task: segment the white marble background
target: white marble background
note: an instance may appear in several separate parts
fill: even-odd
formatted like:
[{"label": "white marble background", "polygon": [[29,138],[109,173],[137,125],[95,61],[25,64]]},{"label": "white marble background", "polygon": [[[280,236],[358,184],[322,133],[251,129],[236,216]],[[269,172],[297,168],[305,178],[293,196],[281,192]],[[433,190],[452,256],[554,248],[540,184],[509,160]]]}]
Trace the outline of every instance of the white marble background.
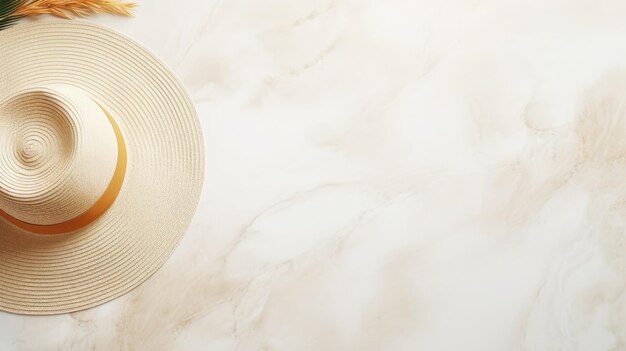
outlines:
[{"label": "white marble background", "polygon": [[197,104],[206,139],[207,173],[200,209],[185,240],[161,271],[134,292],[103,306],[83,312],[42,318],[0,314],[0,350],[391,350],[450,351],[569,350],[602,351],[626,349],[626,2],[619,0],[361,0],[176,0],[140,0],[136,20],[102,17],[95,19],[140,41],[159,55],[183,80]]}]

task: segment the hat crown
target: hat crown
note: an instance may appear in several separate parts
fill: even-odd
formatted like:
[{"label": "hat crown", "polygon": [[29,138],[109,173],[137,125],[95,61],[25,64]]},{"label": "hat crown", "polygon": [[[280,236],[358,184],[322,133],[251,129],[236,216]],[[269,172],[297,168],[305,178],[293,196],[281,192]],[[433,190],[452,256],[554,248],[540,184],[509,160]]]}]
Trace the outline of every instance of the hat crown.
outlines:
[{"label": "hat crown", "polygon": [[101,197],[110,183],[116,169],[118,150],[115,132],[104,110],[83,91],[68,85],[49,85],[23,90],[0,102],[0,210],[20,221],[30,224],[47,226],[66,222],[88,211]]}]

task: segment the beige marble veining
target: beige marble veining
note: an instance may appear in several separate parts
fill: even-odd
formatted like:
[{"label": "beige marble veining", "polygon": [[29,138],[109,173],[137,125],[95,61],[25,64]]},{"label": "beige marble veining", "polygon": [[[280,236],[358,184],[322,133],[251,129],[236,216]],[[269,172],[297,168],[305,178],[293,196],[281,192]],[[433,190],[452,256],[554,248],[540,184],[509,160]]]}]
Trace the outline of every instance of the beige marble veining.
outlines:
[{"label": "beige marble veining", "polygon": [[97,21],[122,31],[150,48],[181,77],[197,104],[205,136],[207,155],[206,181],[200,207],[188,234],[167,264],[145,284],[120,299],[88,311],[49,317],[25,317],[0,313],[0,350],[363,350],[485,351],[538,350],[607,351],[626,350],[626,38],[626,2],[579,0],[351,0],[289,1],[143,0],[134,20],[100,17]]}]

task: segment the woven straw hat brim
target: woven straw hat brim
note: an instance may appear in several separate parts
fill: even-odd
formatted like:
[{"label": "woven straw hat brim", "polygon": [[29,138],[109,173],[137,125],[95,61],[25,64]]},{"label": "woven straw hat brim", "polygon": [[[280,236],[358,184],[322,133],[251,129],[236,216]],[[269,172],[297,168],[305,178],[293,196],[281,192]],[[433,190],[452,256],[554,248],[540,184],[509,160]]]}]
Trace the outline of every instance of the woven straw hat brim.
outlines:
[{"label": "woven straw hat brim", "polygon": [[23,89],[50,84],[68,84],[82,89],[114,116],[124,135],[128,154],[128,166],[123,186],[116,201],[106,213],[93,223],[75,232],[63,235],[33,235],[0,219],[0,310],[25,314],[53,314],[77,311],[101,304],[132,290],[158,270],[175,249],[192,219],[201,191],[204,168],[203,144],[199,122],[192,102],[179,81],[157,58],[133,41],[113,31],[88,22],[58,20],[23,24],[0,32],[0,101]]}]

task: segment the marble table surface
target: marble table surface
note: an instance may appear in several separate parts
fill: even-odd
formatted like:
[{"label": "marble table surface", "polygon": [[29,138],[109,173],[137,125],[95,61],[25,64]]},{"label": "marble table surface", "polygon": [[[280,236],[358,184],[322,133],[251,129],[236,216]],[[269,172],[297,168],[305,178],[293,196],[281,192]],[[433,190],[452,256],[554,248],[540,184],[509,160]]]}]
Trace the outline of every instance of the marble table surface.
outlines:
[{"label": "marble table surface", "polygon": [[200,208],[186,237],[167,264],[147,282],[126,296],[91,310],[59,316],[29,317],[0,313],[0,350],[418,350],[423,351],[626,350],[626,2],[619,0],[263,0],[140,0],[135,20],[102,16],[93,20],[119,30],[153,50],[182,79],[196,103],[205,135],[207,172]]}]

